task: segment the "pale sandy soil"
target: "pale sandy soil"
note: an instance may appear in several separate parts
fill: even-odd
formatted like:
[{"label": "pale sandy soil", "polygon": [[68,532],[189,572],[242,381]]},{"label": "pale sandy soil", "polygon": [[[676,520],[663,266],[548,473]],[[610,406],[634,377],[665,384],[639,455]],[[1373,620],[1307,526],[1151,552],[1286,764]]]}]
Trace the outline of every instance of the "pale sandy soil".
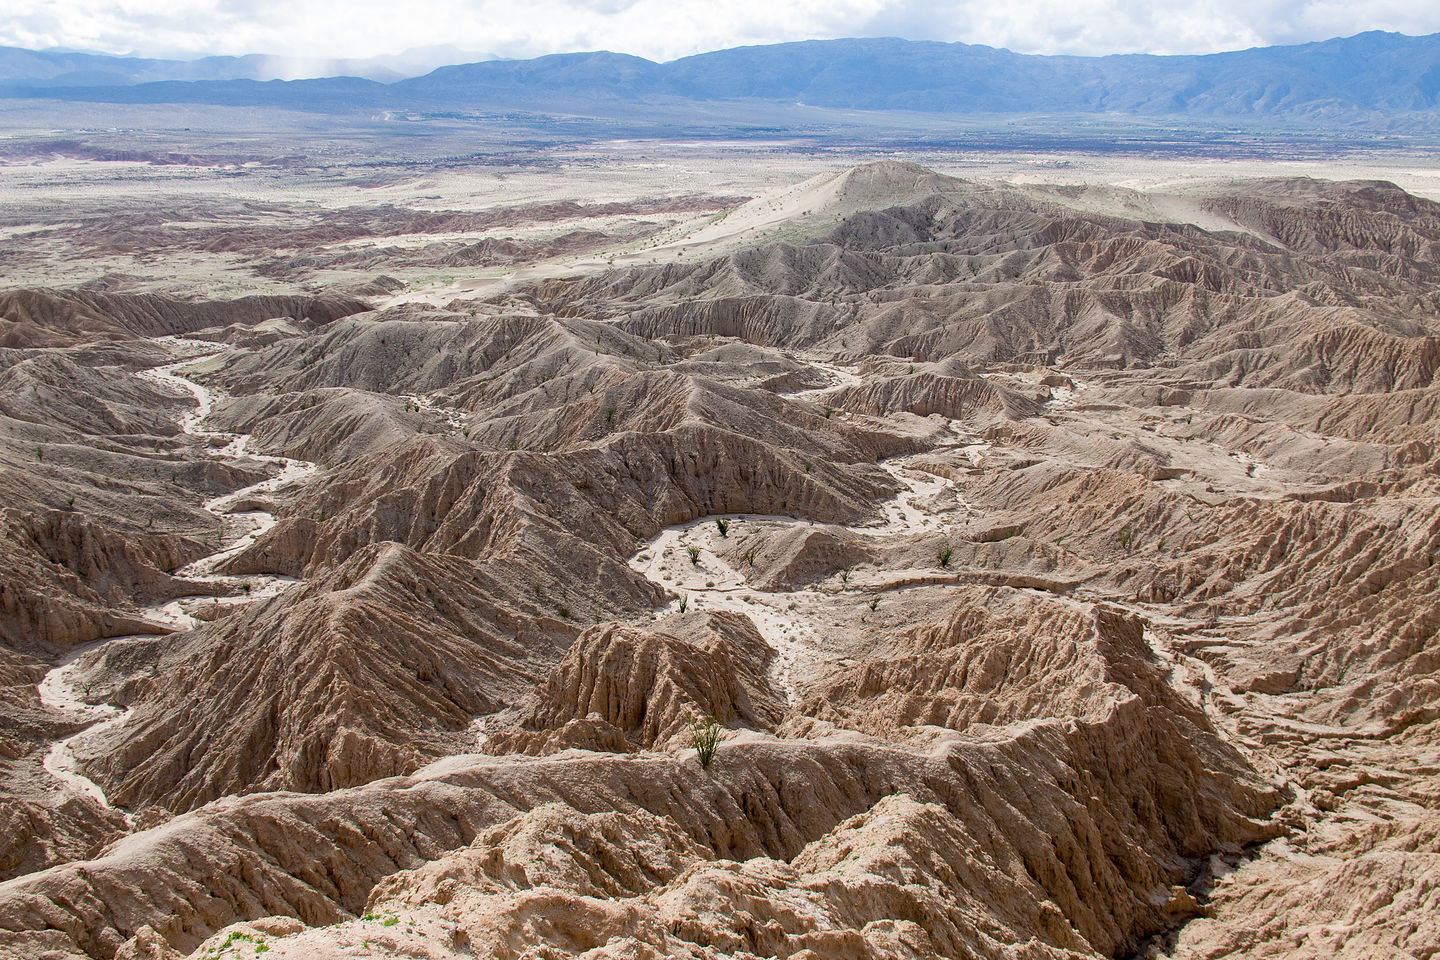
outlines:
[{"label": "pale sandy soil", "polygon": [[[301,170],[63,159],[0,163],[0,207],[22,222],[0,223],[0,239],[22,240],[44,259],[10,264],[4,286],[70,286],[110,274],[135,278],[138,288],[214,296],[297,289],[297,283],[256,273],[249,259],[231,252],[91,252],[77,257],[55,232],[108,210],[143,209],[160,213],[167,229],[278,224],[349,207],[392,205],[414,211],[470,211],[567,200],[590,204],[703,194],[757,197],[752,202],[723,213],[590,217],[457,234],[380,236],[325,245],[328,250],[419,248],[434,242],[473,243],[488,237],[549,239],[572,230],[615,229],[642,220],[654,223],[660,233],[586,254],[503,268],[402,269],[391,272],[409,286],[385,304],[415,301],[442,304],[456,298],[491,295],[519,282],[587,272],[604,266],[682,261],[773,240],[799,240],[824,224],[806,224],[806,211],[840,212],[831,202],[835,174],[877,156],[860,150],[807,154],[758,145],[618,143],[555,152],[545,167],[453,166],[408,173],[359,166]],[[1217,181],[1265,176],[1390,180],[1421,196],[1440,199],[1440,168],[1427,156],[1285,160],[1225,160],[1122,157],[1106,155],[917,150],[885,154],[885,158],[917,161],[943,174],[1034,187],[1046,184],[1088,185],[1092,189],[1065,202],[1081,210],[1234,228],[1190,200]],[[364,284],[376,270],[321,270],[307,285]],[[885,197],[855,198],[854,209],[883,203]]]}]

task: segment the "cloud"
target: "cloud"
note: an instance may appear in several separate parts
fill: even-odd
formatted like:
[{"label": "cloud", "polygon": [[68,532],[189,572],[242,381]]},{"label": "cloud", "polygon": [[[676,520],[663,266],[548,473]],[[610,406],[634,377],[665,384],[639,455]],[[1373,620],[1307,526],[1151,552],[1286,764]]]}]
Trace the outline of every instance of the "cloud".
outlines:
[{"label": "cloud", "polygon": [[865,35],[891,34],[912,39],[936,39],[989,44],[1027,53],[1100,55],[1118,53],[1207,53],[1263,45],[1307,42],[1379,29],[1412,34],[1440,33],[1440,6],[1404,0],[1202,0],[1168,4],[1127,0],[1008,0],[1002,3],[967,0],[938,4],[917,0],[896,0],[860,27]]},{"label": "cloud", "polygon": [[365,57],[439,45],[515,57],[576,50],[608,49],[662,60],[735,45],[850,36],[887,36],[989,44],[1027,53],[1103,54],[1124,52],[1199,53],[1274,43],[1295,43],[1380,29],[1416,34],[1440,32],[1440,5],[1406,0],[1194,0],[1184,5],[1135,0],[737,0],[724,4],[700,0],[412,0],[402,6],[391,0],[349,0],[342,8],[329,0],[121,0],[8,0],[0,22],[0,43],[30,48],[61,47],[158,56],[265,53],[296,57]]}]

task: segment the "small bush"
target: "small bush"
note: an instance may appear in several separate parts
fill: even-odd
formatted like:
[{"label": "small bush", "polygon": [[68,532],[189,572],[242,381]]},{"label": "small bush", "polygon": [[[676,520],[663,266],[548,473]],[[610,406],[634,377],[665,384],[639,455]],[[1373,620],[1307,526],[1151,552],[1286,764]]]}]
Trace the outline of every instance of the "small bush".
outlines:
[{"label": "small bush", "polygon": [[698,565],[700,553],[700,549],[695,546],[687,546],[687,553],[692,565]]},{"label": "small bush", "polygon": [[869,609],[873,612],[877,610],[881,598],[878,595],[873,597],[868,601]]},{"label": "small bush", "polygon": [[953,554],[953,548],[948,544],[941,547],[937,554],[937,558],[942,568],[948,568]]},{"label": "small bush", "polygon": [[696,749],[698,759],[702,769],[707,769],[713,761],[722,728],[713,717],[707,716],[702,719],[692,719],[691,724],[691,738],[692,746]]},{"label": "small bush", "polygon": [[756,556],[756,548],[752,546],[745,551],[744,559],[749,566],[754,567]]},{"label": "small bush", "polygon": [[727,537],[730,524],[729,520],[722,518],[717,518],[715,522],[721,537],[723,538]]}]

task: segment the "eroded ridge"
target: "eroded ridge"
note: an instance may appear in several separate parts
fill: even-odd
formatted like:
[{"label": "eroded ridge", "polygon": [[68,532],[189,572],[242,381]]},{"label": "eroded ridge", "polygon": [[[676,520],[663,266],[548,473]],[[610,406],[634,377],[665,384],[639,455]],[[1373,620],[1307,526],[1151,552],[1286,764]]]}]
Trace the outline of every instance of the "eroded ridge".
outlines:
[{"label": "eroded ridge", "polygon": [[[402,272],[325,297],[179,303],[154,294],[39,291],[5,301],[15,345],[0,360],[0,452],[27,483],[7,486],[0,691],[19,719],[0,740],[20,844],[0,845],[0,955],[75,957],[353,956],[642,958],[1360,956],[1433,953],[1440,482],[1433,285],[1440,276],[1440,207],[1388,185],[1271,179],[1152,188],[967,181],[891,160],[787,184],[721,211],[703,201],[526,207],[514,244],[471,250],[503,266],[424,276],[492,217],[349,209],[303,253],[251,263],[264,276],[331,277],[379,255],[376,222],[413,229],[386,261]],[[560,225],[604,217],[569,239]]]},{"label": "eroded ridge", "polygon": [[[216,592],[183,596],[141,609],[145,619],[180,631],[203,623],[186,609],[196,605],[238,605],[276,596],[296,580],[290,577],[263,575],[226,575],[217,572],[225,561],[241,553],[276,523],[272,513],[254,507],[254,499],[305,480],[318,469],[315,464],[289,458],[248,453],[249,436],[210,430],[203,425],[215,406],[215,392],[181,373],[186,369],[223,355],[213,344],[176,337],[158,338],[167,351],[189,354],[182,359],[141,371],[136,375],[194,398],[195,410],[180,417],[180,431],[201,441],[203,452],[216,458],[280,470],[273,476],[204,502],[204,509],[221,520],[215,551],[177,569],[174,576],[196,586],[213,584]],[[45,675],[37,688],[41,705],[94,723],[54,743],[45,756],[44,767],[65,789],[107,808],[111,806],[102,787],[83,774],[74,750],[83,741],[118,734],[129,711],[104,703],[89,703],[72,678],[82,657],[103,656],[106,648],[145,638],[146,633],[98,640],[78,648]]]}]

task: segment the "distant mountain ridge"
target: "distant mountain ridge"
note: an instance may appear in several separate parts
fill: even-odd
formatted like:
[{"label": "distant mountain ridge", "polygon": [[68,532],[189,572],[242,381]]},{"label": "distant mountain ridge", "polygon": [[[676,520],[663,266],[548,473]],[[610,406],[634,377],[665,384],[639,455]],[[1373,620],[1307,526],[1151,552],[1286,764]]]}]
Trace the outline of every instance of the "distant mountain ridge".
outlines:
[{"label": "distant mountain ridge", "polygon": [[[1101,57],[1027,55],[979,45],[888,39],[828,40],[733,48],[662,63],[606,52],[559,54],[528,60],[492,60],[442,67],[430,73],[386,83],[352,77],[264,82],[214,75],[237,66],[196,61],[199,76],[153,76],[167,61],[119,61],[106,65],[76,59],[48,79],[15,76],[26,51],[0,50],[0,96],[139,103],[179,102],[284,106],[320,112],[387,109],[446,110],[566,109],[618,103],[634,107],[687,101],[776,103],[870,111],[900,110],[956,114],[1103,114],[1224,118],[1285,118],[1304,122],[1436,114],[1440,109],[1440,34],[1419,37],[1373,32],[1342,39],[1197,56],[1120,55]],[[165,82],[134,82],[138,76]]]},{"label": "distant mountain ridge", "polygon": [[242,56],[213,56],[190,60],[129,57],[64,50],[37,50],[0,46],[0,84],[33,86],[37,88],[129,86],[168,81],[216,81],[245,80],[262,81],[347,76],[387,83],[422,74],[466,55],[452,47],[423,48],[392,55],[362,59],[302,58],[257,54]]}]

